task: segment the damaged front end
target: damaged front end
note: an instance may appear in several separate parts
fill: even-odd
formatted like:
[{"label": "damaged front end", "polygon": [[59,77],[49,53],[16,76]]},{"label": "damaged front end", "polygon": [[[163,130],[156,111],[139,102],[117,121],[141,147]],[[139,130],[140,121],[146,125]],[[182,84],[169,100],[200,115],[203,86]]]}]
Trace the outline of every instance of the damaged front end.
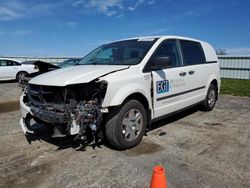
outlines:
[{"label": "damaged front end", "polygon": [[75,139],[87,140],[89,138],[102,138],[101,124],[103,116],[102,113],[103,109],[101,107],[107,88],[107,82],[95,80],[88,83],[69,85],[64,87],[52,86],[46,86],[31,84],[28,85],[20,101],[22,117],[20,121],[22,128],[25,133],[34,133],[36,124],[43,125],[53,128],[53,133],[52,137],[60,137],[68,135],[75,135]]}]

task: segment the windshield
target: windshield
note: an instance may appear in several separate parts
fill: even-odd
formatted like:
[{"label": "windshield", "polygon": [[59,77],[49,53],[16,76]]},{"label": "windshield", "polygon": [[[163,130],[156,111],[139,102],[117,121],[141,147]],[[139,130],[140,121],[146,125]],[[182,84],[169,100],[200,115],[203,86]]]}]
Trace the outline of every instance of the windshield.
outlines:
[{"label": "windshield", "polygon": [[79,65],[87,65],[91,64],[95,65],[99,64],[104,65],[135,65],[141,62],[141,61],[155,42],[158,39],[152,38],[148,39],[137,39],[122,41],[106,44],[96,49],[83,58],[79,63]]},{"label": "windshield", "polygon": [[77,63],[81,60],[79,59],[70,59],[66,60],[63,62],[57,65],[62,68],[66,67],[75,66],[79,64]]}]

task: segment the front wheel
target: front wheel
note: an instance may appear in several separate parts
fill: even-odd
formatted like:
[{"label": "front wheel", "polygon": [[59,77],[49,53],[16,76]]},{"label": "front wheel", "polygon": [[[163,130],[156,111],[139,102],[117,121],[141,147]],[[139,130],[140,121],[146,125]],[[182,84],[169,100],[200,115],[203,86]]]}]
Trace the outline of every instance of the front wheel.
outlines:
[{"label": "front wheel", "polygon": [[209,111],[213,110],[214,107],[216,102],[218,93],[217,94],[217,89],[213,84],[209,84],[211,85],[209,86],[206,98],[202,105],[202,107],[205,111]]},{"label": "front wheel", "polygon": [[107,122],[105,128],[106,136],[110,144],[114,146],[119,149],[128,149],[137,145],[140,143],[145,132],[146,125],[147,123],[146,112],[144,107],[139,101],[135,100],[131,100],[127,102],[116,112],[115,111],[111,112],[110,117]]}]

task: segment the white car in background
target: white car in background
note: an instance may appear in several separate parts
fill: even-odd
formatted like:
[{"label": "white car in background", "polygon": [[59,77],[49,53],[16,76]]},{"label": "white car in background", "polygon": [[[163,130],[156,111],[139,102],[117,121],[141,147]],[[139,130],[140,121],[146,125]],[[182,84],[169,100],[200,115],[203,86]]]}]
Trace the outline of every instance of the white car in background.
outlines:
[{"label": "white car in background", "polygon": [[5,58],[0,58],[0,81],[7,80],[15,80],[19,81],[22,78],[27,75],[38,71],[38,69],[36,69],[35,65],[26,65],[22,64],[16,60],[9,59]]}]

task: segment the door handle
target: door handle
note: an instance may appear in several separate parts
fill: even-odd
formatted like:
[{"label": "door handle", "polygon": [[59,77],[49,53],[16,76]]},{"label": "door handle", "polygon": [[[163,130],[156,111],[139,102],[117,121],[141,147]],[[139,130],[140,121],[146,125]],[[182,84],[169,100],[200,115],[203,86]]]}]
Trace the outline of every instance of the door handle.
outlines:
[{"label": "door handle", "polygon": [[193,75],[195,72],[196,71],[190,70],[188,73],[191,75]]},{"label": "door handle", "polygon": [[184,76],[188,73],[182,71],[182,72],[179,73],[180,76]]}]

